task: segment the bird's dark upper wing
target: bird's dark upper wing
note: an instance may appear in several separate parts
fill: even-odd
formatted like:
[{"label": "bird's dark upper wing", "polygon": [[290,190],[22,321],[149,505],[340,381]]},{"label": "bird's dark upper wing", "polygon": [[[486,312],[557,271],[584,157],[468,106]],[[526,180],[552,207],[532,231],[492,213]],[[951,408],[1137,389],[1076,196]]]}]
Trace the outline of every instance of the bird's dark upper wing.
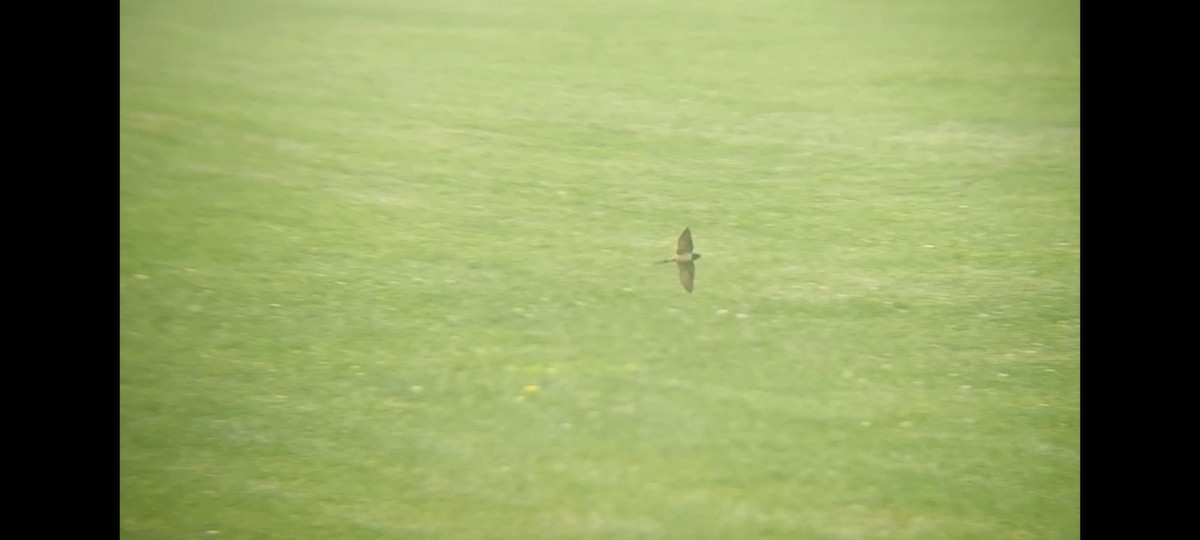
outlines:
[{"label": "bird's dark upper wing", "polygon": [[690,232],[690,228],[685,228],[678,241],[677,254],[691,253],[693,250],[693,240]]},{"label": "bird's dark upper wing", "polygon": [[678,262],[679,278],[681,283],[687,292],[691,293],[693,290],[695,267],[693,262]]}]

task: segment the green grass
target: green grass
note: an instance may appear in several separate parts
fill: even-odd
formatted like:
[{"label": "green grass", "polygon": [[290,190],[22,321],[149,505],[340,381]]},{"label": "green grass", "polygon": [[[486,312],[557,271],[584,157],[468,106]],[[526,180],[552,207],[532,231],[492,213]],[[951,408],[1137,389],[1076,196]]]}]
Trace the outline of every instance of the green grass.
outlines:
[{"label": "green grass", "polygon": [[[1079,4],[1071,1],[945,0],[882,1],[550,0],[212,0],[203,2],[121,1],[121,367],[121,534],[123,538],[679,538],[1079,538]],[[695,294],[684,293],[670,265],[657,265],[684,226],[691,226],[699,253]]]}]

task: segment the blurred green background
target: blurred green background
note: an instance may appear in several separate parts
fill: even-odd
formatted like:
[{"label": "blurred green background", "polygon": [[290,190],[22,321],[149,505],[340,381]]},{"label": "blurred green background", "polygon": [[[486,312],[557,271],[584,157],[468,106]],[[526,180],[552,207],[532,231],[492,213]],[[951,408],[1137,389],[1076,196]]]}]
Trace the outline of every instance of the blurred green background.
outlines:
[{"label": "blurred green background", "polygon": [[[1053,0],[784,1],[648,0],[122,0],[120,44],[120,505],[122,538],[596,538],[1079,538],[1079,3]],[[694,294],[685,294],[671,265],[656,265],[689,225],[700,253]]]}]

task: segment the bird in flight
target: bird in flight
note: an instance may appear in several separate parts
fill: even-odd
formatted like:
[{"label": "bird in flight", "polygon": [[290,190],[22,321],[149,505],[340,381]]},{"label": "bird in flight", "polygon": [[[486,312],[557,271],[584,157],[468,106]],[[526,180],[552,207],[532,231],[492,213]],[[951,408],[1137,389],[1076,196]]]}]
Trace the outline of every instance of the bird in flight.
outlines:
[{"label": "bird in flight", "polygon": [[690,228],[685,228],[678,240],[676,253],[674,257],[660,261],[660,263],[676,262],[678,269],[680,282],[688,293],[693,292],[693,286],[695,271],[694,261],[702,256],[693,252],[693,240],[690,232]]}]

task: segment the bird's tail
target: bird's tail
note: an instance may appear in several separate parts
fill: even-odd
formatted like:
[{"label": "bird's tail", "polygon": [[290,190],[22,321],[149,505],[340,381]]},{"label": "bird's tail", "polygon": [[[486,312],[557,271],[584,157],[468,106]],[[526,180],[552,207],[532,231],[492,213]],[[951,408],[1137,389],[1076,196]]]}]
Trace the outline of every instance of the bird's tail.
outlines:
[{"label": "bird's tail", "polygon": [[660,264],[674,262],[674,259],[664,259],[666,260],[661,260],[656,262],[655,264]]}]

